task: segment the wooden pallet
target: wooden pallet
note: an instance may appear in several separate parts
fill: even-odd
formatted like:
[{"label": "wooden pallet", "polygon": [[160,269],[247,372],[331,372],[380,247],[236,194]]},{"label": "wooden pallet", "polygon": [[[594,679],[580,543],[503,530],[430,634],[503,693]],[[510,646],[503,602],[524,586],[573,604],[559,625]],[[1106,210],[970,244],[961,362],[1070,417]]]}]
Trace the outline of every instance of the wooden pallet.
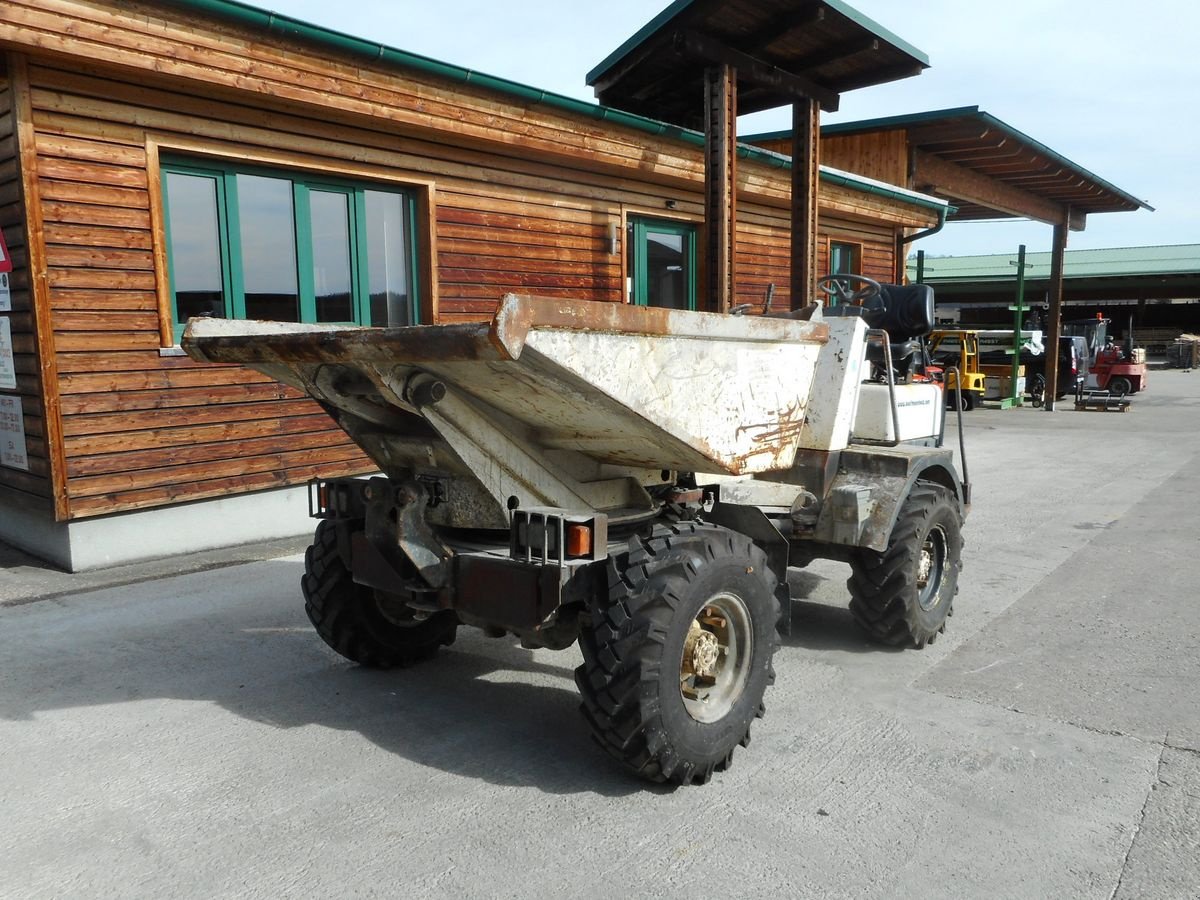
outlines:
[{"label": "wooden pallet", "polygon": [[1075,409],[1081,411],[1127,412],[1130,407],[1130,400],[1124,394],[1113,394],[1108,391],[1082,391],[1076,394],[1075,403]]}]

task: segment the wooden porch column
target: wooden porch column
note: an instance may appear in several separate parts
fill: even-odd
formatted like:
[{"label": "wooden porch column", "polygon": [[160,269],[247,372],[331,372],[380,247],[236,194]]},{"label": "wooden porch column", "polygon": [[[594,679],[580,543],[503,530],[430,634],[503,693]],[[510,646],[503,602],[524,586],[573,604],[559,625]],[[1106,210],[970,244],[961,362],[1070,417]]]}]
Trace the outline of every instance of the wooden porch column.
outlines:
[{"label": "wooden porch column", "polygon": [[732,65],[709,66],[705,71],[705,116],[706,162],[705,169],[706,297],[705,310],[725,313],[734,305],[736,294],[735,247],[736,221],[737,150],[736,127],[737,118],[736,71]]},{"label": "wooden porch column", "polygon": [[1053,226],[1053,241],[1049,287],[1049,320],[1047,324],[1045,345],[1047,354],[1045,369],[1046,384],[1045,409],[1052,412],[1055,408],[1058,379],[1059,358],[1058,345],[1062,319],[1063,279],[1064,263],[1068,232],[1067,223],[1070,215],[1065,215],[1062,221]]},{"label": "wooden porch column", "polygon": [[791,309],[799,309],[808,304],[814,295],[817,264],[818,189],[819,181],[819,105],[816,100],[805,98],[797,100],[793,105],[792,158],[791,282]]}]

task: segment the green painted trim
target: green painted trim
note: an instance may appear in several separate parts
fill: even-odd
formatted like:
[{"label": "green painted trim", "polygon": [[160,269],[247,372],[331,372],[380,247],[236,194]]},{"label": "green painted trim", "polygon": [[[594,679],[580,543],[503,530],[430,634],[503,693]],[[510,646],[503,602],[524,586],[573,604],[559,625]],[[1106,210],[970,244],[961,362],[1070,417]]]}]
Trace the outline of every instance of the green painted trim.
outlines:
[{"label": "green painted trim", "polygon": [[855,133],[905,127],[933,122],[950,118],[973,117],[981,112],[977,105],[909,114],[904,114],[850,122],[830,124],[822,127],[822,134],[834,135]]},{"label": "green painted trim", "polygon": [[229,317],[242,320],[247,318],[245,296],[244,261],[242,251],[242,238],[237,173],[232,171],[224,171],[223,176],[226,198],[225,218],[229,249],[229,275],[232,287],[231,302],[226,306],[230,309]]},{"label": "green painted trim", "polygon": [[602,76],[652,35],[658,32],[663,26],[677,15],[692,5],[695,0],[675,0],[607,56],[585,76],[585,83],[590,86],[594,85]]},{"label": "green painted trim", "polygon": [[[705,139],[702,133],[637,115],[521,84],[351,36],[232,0],[161,0],[191,12],[212,15],[243,25],[295,39],[310,41],[325,47],[391,65],[411,69],[459,83],[497,92],[531,105],[541,104],[559,111],[674,140],[697,147],[704,147]],[[739,144],[738,157],[772,167],[791,171],[790,157]],[[904,195],[881,192],[874,186],[843,179],[837,183],[926,208],[937,209],[941,203],[931,198],[923,202]],[[672,7],[686,5],[694,0],[676,0]]]},{"label": "green painted trim", "polygon": [[897,49],[911,56],[925,67],[930,67],[930,59],[927,54],[901,38],[872,19],[847,4],[842,0],[823,0],[826,4],[874,35],[890,43]]},{"label": "green painted trim", "polygon": [[677,235],[683,238],[684,260],[687,276],[686,281],[687,309],[696,312],[698,271],[697,258],[697,226],[691,223],[631,215],[633,260],[633,296],[630,303],[637,306],[648,306],[649,276],[648,232]]},{"label": "green painted trim", "polygon": [[941,216],[952,209],[946,201],[898,188],[891,188],[881,183],[868,180],[846,173],[822,167],[819,175],[822,181],[882,197],[933,210]]},{"label": "green painted trim", "polygon": [[[164,223],[164,237],[166,244],[166,251],[168,286],[170,296],[173,343],[178,344],[182,333],[182,326],[179,320],[175,286],[176,282],[174,260],[170,211],[170,201],[167,176],[171,172],[166,166],[160,166],[161,189]],[[224,277],[224,268],[222,264],[222,281]]]},{"label": "green painted trim", "polygon": [[[369,241],[366,210],[365,191],[360,202],[354,202],[351,211],[351,227],[352,260],[355,264],[352,279],[355,294],[354,305],[359,323],[372,327],[370,284],[369,255],[368,251]],[[416,257],[413,261],[415,267]]]},{"label": "green painted trim", "polygon": [[[409,290],[411,309],[411,323],[416,324],[421,324],[421,292],[420,275],[421,267],[416,265],[419,249],[416,215],[417,204],[411,194],[405,194],[403,204],[409,239],[409,258],[413,261],[409,268]],[[436,266],[436,260],[432,265]]]},{"label": "green painted trim", "polygon": [[227,225],[225,181],[224,172],[199,166],[163,161],[160,166],[164,217],[164,228],[167,250],[168,281],[171,297],[172,332],[177,343],[187,323],[179,321],[175,288],[175,270],[171,237],[170,192],[166,176],[172,174],[206,178],[213,182],[216,203],[218,254],[221,266],[221,287],[225,316],[230,317],[233,292],[230,259],[230,241]]},{"label": "green painted trim", "polygon": [[[314,190],[346,195],[349,207],[351,284],[356,321],[342,324],[371,325],[369,261],[365,192],[372,191],[400,196],[402,203],[402,214],[406,220],[410,302],[414,322],[420,322],[420,301],[416,207],[411,191],[388,185],[333,178],[323,175],[311,177],[302,172],[258,166],[207,167],[184,157],[173,156],[161,162],[163,176],[173,173],[211,178],[216,186],[219,245],[226,318],[246,319],[245,291],[237,181],[238,174],[265,176],[290,181],[292,187],[294,238],[300,322],[317,323],[310,192]],[[173,327],[176,335],[182,334],[184,323],[179,322],[174,289],[174,266],[170,240],[169,189],[164,185],[164,214],[166,221],[168,276],[171,286]]]},{"label": "green painted trim", "polygon": [[[588,73],[585,80],[588,85],[593,85],[631,52],[659,31],[672,20],[694,4],[695,0],[676,0],[671,5],[662,11]],[[840,0],[823,0],[824,4],[875,36],[893,45],[896,49],[908,54],[925,67],[930,65],[929,57],[922,51],[897,36],[857,10]]]},{"label": "green painted trim", "polygon": [[297,272],[297,287],[299,295],[299,321],[315,323],[318,321],[315,291],[314,250],[313,243],[311,202],[309,197],[310,187],[304,183],[293,180],[292,187],[295,253]]}]

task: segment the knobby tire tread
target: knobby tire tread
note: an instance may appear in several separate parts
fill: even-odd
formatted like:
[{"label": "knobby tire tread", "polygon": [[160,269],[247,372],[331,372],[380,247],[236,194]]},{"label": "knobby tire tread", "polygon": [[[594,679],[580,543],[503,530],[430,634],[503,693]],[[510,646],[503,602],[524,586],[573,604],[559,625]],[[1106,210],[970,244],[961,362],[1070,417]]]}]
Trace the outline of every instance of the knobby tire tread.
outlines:
[{"label": "knobby tire tread", "polygon": [[441,646],[452,644],[456,636],[457,620],[452,614],[439,613],[424,622],[408,628],[388,623],[373,606],[375,602],[372,590],[355,583],[338,550],[338,526],[329,520],[320,523],[305,556],[305,573],[301,580],[306,614],[323,641],[342,656],[365,667],[385,669],[406,666],[432,657]]},{"label": "knobby tire tread", "polygon": [[[607,597],[592,605],[590,626],[582,629],[580,639],[584,662],[574,673],[582,699],[581,709],[597,743],[609,754],[650,781],[703,784],[732,763],[733,746],[718,759],[699,764],[680,755],[659,720],[658,681],[664,661],[661,654],[674,615],[691,582],[702,569],[696,558],[706,563],[747,553],[761,574],[774,606],[775,578],[771,573],[764,553],[747,538],[727,529],[690,520],[670,520],[655,526],[649,536],[634,538],[628,552],[610,557]],[[775,681],[771,660],[779,642],[775,628],[767,651],[767,687]],[[737,745],[749,746],[750,732],[748,724]],[[756,719],[766,712],[760,699],[755,710]],[[769,621],[776,622],[779,617],[775,608]]]}]

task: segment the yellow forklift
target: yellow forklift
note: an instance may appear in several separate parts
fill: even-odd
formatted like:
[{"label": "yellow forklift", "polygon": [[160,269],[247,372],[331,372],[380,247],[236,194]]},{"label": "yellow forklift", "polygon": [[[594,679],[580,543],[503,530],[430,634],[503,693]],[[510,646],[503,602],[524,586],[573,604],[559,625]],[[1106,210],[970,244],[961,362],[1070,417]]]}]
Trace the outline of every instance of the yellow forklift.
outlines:
[{"label": "yellow forklift", "polygon": [[[953,406],[956,397],[961,396],[962,410],[973,410],[984,397],[986,373],[979,361],[979,335],[977,331],[956,329],[933,330],[928,337],[928,351],[931,363],[928,369],[933,372],[942,371],[947,405]],[[961,395],[958,391],[961,376]]]}]

